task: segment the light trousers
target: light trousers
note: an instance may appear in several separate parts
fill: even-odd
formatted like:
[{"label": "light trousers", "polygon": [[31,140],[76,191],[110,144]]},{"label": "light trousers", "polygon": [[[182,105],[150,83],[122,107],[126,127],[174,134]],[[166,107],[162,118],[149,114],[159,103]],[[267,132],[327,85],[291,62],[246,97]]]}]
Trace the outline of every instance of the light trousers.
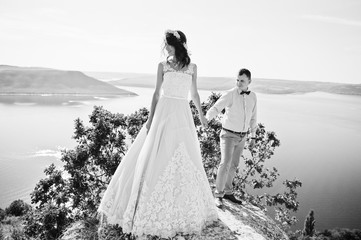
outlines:
[{"label": "light trousers", "polygon": [[233,194],[233,180],[239,165],[241,155],[243,151],[246,142],[247,134],[242,137],[239,135],[223,130],[221,130],[220,137],[221,161],[217,172],[215,197],[222,197],[226,194]]}]

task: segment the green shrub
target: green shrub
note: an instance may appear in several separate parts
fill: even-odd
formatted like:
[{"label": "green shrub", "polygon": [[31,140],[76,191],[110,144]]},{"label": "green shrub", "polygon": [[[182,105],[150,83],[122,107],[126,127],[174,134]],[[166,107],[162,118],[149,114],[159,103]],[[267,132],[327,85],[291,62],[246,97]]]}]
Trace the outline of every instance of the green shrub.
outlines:
[{"label": "green shrub", "polygon": [[2,226],[0,223],[0,240],[5,240],[5,234]]},{"label": "green shrub", "polygon": [[[126,121],[133,122],[122,114],[113,114],[101,107],[95,107],[90,117],[90,127],[86,127],[80,119],[75,119],[75,130],[73,138],[77,141],[78,145],[72,150],[63,150],[61,160],[63,163],[63,168],[59,169],[52,165],[45,169],[46,178],[39,181],[31,195],[32,201],[37,207],[37,211],[28,217],[26,231],[29,236],[37,237],[41,236],[50,239],[54,239],[59,236],[66,226],[75,220],[88,218],[94,215],[101,199],[101,194],[105,189],[126,151],[126,136],[127,126]],[[134,115],[134,118],[138,118],[138,115]]]},{"label": "green shrub", "polygon": [[8,216],[6,216],[6,217],[2,222],[7,225],[16,226],[20,224],[21,224],[21,219],[19,219],[19,217],[14,216],[10,215]]},{"label": "green shrub", "polygon": [[62,232],[66,227],[73,219],[68,218],[69,210],[64,207],[59,207],[49,204],[42,207],[36,210],[28,213],[25,217],[25,232],[27,236],[37,238],[43,239],[52,240],[58,239]]},{"label": "green shrub", "polygon": [[320,232],[316,231],[315,226],[315,221],[314,212],[312,209],[305,219],[304,230],[297,230],[294,232],[289,231],[288,234],[290,240],[361,240],[361,230],[357,229],[338,228],[334,229],[327,229]]},{"label": "green shrub", "polygon": [[311,236],[311,237],[315,235],[315,223],[314,212],[315,211],[311,210],[306,218],[304,225],[303,234],[305,236]]},{"label": "green shrub", "polygon": [[337,228],[336,229],[326,230],[322,232],[316,234],[317,238],[317,240],[319,239],[336,240],[361,240],[361,230],[357,229]]},{"label": "green shrub", "polygon": [[5,220],[6,215],[6,211],[1,208],[0,209],[0,223],[4,218]]},{"label": "green shrub", "polygon": [[26,214],[26,213],[32,209],[31,205],[30,205],[26,203],[22,200],[19,199],[12,202],[9,207],[5,209],[6,214],[9,215],[18,216],[22,216]]},{"label": "green shrub", "polygon": [[28,239],[25,234],[22,228],[20,227],[14,227],[11,231],[11,238],[14,240],[28,240]]}]

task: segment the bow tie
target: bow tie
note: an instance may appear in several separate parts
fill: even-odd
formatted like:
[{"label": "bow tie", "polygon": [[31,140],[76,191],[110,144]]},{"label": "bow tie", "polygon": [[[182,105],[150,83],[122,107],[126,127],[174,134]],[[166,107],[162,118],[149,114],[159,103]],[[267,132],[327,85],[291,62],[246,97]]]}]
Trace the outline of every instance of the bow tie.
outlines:
[{"label": "bow tie", "polygon": [[241,95],[245,95],[243,94],[249,95],[251,91],[243,91],[239,94]]}]

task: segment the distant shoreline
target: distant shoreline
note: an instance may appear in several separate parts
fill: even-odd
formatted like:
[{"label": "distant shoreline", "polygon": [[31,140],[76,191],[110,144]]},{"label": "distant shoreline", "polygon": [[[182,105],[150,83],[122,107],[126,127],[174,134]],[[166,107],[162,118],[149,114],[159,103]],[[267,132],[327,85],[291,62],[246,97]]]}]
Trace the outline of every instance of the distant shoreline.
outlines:
[{"label": "distant shoreline", "polygon": [[[109,72],[93,72],[67,71],[52,69],[18,67],[5,65],[0,65],[0,96],[77,96],[86,97],[99,95],[106,96],[136,96],[136,94],[128,92],[121,87],[131,87],[154,88],[156,81],[156,75],[152,74]],[[342,95],[361,96],[361,84],[353,84],[326,82],[290,80],[280,79],[252,78],[250,89],[256,93],[275,94],[301,94],[319,92]],[[219,91],[226,91],[234,87],[236,79],[231,77],[205,77],[199,76],[197,82],[198,90]]]},{"label": "distant shoreline", "polygon": [[[361,84],[349,84],[325,82],[311,82],[292,80],[271,79],[259,78],[253,78],[249,88],[257,93],[274,94],[298,94],[317,92],[322,92],[334,94],[345,95],[361,96]],[[111,76],[104,76],[96,75],[93,77],[97,77],[108,83],[120,88],[124,86],[132,87],[155,88],[155,76],[149,75],[136,76],[132,77],[128,75],[123,78],[120,73],[117,75]],[[226,91],[234,87],[235,87],[235,78],[219,77],[198,77],[197,84],[199,90],[220,91]],[[112,80],[105,80],[107,78]],[[114,80],[117,78],[118,76],[118,80]]]},{"label": "distant shoreline", "polygon": [[[262,87],[258,84],[253,86],[251,84],[249,89],[257,93],[276,95],[299,94],[318,93],[318,92],[338,95],[351,96],[357,96],[361,97],[361,92],[355,91],[356,92],[348,91],[333,90],[317,89],[312,90],[283,88],[271,87]],[[109,81],[109,83],[119,88],[126,87],[132,87],[154,89],[154,87],[152,84],[142,83],[126,83],[128,82],[122,83]],[[224,92],[236,86],[221,87],[219,86],[210,87],[205,84],[199,84],[198,89],[199,90],[219,92]]]}]

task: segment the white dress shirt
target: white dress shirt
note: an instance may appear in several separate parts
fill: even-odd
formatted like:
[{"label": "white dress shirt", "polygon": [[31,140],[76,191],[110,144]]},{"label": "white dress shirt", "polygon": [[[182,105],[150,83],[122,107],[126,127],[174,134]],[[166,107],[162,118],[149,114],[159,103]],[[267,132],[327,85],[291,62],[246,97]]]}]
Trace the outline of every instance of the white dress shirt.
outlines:
[{"label": "white dress shirt", "polygon": [[250,130],[251,136],[254,138],[257,127],[257,98],[255,92],[250,92],[250,95],[244,94],[241,95],[239,89],[236,87],[229,90],[219,98],[215,104],[207,111],[206,117],[209,121],[215,117],[225,109],[225,113],[222,119],[222,127],[230,130],[236,132],[246,132]]}]

